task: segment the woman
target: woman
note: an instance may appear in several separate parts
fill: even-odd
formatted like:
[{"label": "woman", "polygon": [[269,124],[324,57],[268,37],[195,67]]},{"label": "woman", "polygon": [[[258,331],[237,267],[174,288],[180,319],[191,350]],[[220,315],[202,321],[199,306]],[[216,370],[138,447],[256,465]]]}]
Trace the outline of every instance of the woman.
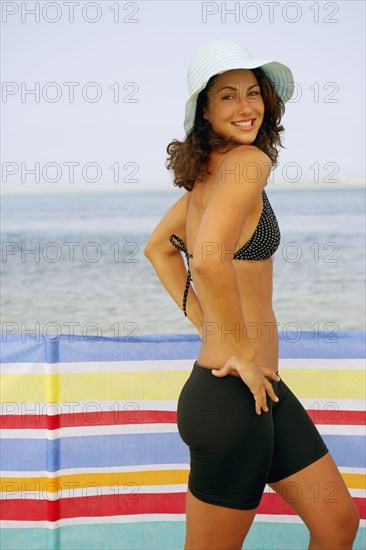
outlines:
[{"label": "woman", "polygon": [[[188,71],[190,97],[187,103],[185,121],[186,139],[182,142],[175,140],[168,145],[169,160],[167,167],[174,170],[175,184],[186,189],[186,193],[171,207],[150,236],[144,251],[165,288],[199,332],[202,344],[190,375],[179,396],[177,415],[179,435],[189,447],[191,461],[186,503],[186,549],[239,550],[253,521],[266,483],[284,498],[308,526],[310,533],[309,549],[351,549],[359,524],[358,511],[334,461],[314,424],[299,401],[278,375],[278,336],[276,320],[272,308],[273,255],[279,246],[280,230],[264,188],[277,158],[276,144],[281,145],[279,134],[284,128],[279,125],[286,101],[293,95],[293,83],[291,70],[278,62],[253,59],[248,51],[230,40],[217,40],[199,49],[191,60]],[[335,498],[329,500],[329,483],[335,488]],[[188,266],[188,277],[180,251],[185,253]],[[314,483],[319,485],[319,498],[314,498]]]}]

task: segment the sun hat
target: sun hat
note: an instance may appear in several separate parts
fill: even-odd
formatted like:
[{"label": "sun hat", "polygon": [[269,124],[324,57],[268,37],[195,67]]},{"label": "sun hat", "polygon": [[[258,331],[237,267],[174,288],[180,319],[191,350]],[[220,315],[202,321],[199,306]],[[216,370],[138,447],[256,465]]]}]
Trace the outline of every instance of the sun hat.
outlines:
[{"label": "sun hat", "polygon": [[197,98],[199,93],[205,88],[209,79],[213,76],[227,71],[233,69],[251,69],[260,67],[271,82],[280,98],[285,103],[292,97],[294,90],[294,84],[292,72],[288,67],[274,60],[266,60],[253,58],[250,52],[239,44],[230,39],[222,39],[209,42],[197,50],[189,62],[187,78],[188,84],[189,98],[186,104],[185,111],[184,128],[187,134],[194,124]]}]

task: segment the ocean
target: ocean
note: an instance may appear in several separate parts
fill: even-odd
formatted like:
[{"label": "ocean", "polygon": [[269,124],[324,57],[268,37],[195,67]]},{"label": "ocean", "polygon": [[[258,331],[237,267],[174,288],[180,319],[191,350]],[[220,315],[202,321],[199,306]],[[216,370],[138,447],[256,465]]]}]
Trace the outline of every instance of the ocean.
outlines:
[{"label": "ocean", "polygon": [[[2,334],[35,332],[46,335],[75,334],[89,336],[136,336],[150,334],[179,334],[196,333],[195,327],[184,316],[160,282],[152,266],[143,253],[144,246],[154,228],[166,211],[181,195],[183,190],[149,191],[27,194],[1,196],[2,232],[1,292]],[[266,191],[277,217],[281,232],[281,243],[274,257],[273,307],[280,331],[314,331],[314,335],[325,330],[332,338],[337,331],[365,330],[365,189],[359,186],[305,187],[268,185]]]}]

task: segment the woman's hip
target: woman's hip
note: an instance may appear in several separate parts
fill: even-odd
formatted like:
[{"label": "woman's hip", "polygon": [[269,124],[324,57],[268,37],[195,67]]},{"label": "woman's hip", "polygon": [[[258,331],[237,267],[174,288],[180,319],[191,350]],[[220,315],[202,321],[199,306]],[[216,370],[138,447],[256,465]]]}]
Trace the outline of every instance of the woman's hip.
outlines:
[{"label": "woman's hip", "polygon": [[211,369],[205,368],[195,361],[191,372],[179,395],[177,406],[177,422],[178,430],[184,442],[188,445],[204,446],[217,451],[218,446],[226,447],[235,444],[238,438],[258,437],[258,430],[272,431],[271,399],[267,401],[269,409],[268,413],[256,415],[254,397],[249,388],[240,377],[228,375],[224,377],[218,378],[211,373]]}]

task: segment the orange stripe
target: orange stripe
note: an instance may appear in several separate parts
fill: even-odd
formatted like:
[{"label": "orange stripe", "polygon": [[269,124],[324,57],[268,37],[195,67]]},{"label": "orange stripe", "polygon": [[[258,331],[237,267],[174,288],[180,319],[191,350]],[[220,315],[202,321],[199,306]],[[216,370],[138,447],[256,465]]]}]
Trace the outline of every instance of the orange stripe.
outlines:
[{"label": "orange stripe", "polygon": [[[155,470],[138,472],[134,471],[130,472],[120,472],[73,474],[60,476],[54,478],[46,477],[36,477],[32,478],[20,477],[3,477],[1,483],[1,491],[6,492],[31,491],[46,491],[51,493],[55,493],[63,490],[67,490],[90,487],[93,483],[101,487],[112,487],[118,485],[127,485],[127,484],[140,486],[159,485],[170,485],[187,484],[188,480],[189,470],[182,469],[180,470]],[[343,479],[349,489],[366,489],[366,476],[363,474],[345,473],[341,473]]]}]

